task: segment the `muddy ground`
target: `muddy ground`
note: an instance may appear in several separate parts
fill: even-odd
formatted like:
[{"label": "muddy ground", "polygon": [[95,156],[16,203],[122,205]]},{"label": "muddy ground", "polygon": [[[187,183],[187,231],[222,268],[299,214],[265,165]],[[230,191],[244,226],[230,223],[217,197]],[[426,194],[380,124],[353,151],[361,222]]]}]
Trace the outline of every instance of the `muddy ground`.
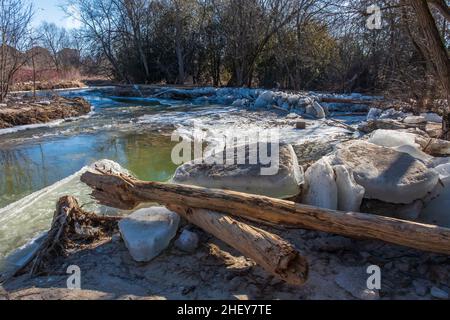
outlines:
[{"label": "muddy ground", "polygon": [[63,98],[58,96],[54,96],[50,99],[46,98],[45,99],[41,98],[34,99],[23,95],[15,95],[8,98],[8,100],[0,105],[0,129],[9,128],[16,126],[38,124],[47,123],[56,120],[82,116],[91,112],[91,106],[87,101],[81,98]]}]

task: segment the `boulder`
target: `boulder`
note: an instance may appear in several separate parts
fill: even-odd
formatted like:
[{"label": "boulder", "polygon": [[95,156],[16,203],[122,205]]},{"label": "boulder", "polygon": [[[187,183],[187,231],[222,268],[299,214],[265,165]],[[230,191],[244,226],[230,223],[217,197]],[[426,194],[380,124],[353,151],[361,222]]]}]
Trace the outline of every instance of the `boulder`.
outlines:
[{"label": "boulder", "polygon": [[[245,145],[239,146],[235,149],[226,149],[223,155],[234,154],[234,164],[215,164],[213,156],[205,158],[201,163],[194,161],[185,164],[178,168],[172,180],[175,183],[199,186],[209,188],[223,189],[278,198],[288,198],[296,196],[300,193],[300,186],[304,180],[303,171],[299,165],[297,157],[292,146],[288,144],[281,144],[279,147],[279,155],[274,154],[271,160],[271,164],[263,164],[262,161],[257,161],[257,164],[250,164],[250,150],[256,150],[260,153],[262,144],[249,146]],[[245,154],[245,164],[238,164],[243,161],[237,161],[238,154]],[[267,144],[267,150],[271,150],[271,145]]]},{"label": "boulder", "polygon": [[364,197],[365,191],[364,187],[357,184],[353,177],[353,173],[351,173],[345,166],[340,165],[333,167],[336,175],[336,181],[338,193],[338,208],[340,211],[353,212],[360,212],[361,203]]},{"label": "boulder", "polygon": [[133,259],[138,262],[148,262],[158,256],[161,252],[167,248],[170,242],[175,236],[177,232],[180,220],[179,216],[175,213],[168,210],[164,207],[153,207],[139,210],[119,222],[119,228],[123,239]]},{"label": "boulder", "polygon": [[424,197],[437,185],[439,176],[437,172],[431,169],[428,169],[425,165],[408,154],[402,153],[389,148],[383,147],[361,140],[344,143],[337,150],[332,160],[332,165],[343,165],[352,170],[353,170],[355,181],[366,189],[365,197],[369,199],[376,199],[391,203],[407,204]]},{"label": "boulder", "polygon": [[305,180],[304,191],[302,197],[302,203],[322,208],[337,210],[338,206],[338,190],[335,178],[334,170],[326,158],[323,158],[315,163],[310,167],[308,169],[305,174]]}]

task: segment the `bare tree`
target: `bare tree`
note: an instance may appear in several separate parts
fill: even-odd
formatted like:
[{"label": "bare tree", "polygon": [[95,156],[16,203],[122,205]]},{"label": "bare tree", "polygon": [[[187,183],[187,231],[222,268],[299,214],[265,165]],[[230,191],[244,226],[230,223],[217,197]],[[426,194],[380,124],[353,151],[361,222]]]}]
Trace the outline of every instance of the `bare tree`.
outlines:
[{"label": "bare tree", "polygon": [[41,36],[41,40],[43,47],[49,50],[52,56],[53,62],[58,73],[61,71],[61,63],[59,53],[61,50],[70,46],[70,38],[68,33],[65,28],[61,28],[57,26],[53,23],[44,22],[39,29],[39,33]]},{"label": "bare tree", "polygon": [[33,7],[27,0],[0,0],[0,37],[1,41],[0,58],[0,102],[4,100],[9,91],[13,79],[17,72],[27,61],[26,55],[22,54],[30,44],[30,26],[33,13]]},{"label": "bare tree", "polygon": [[[416,15],[420,32],[418,41],[422,42],[425,48],[424,52],[428,61],[432,64],[435,75],[439,79],[445,93],[447,100],[450,94],[450,62],[447,49],[441,37],[436,21],[431,12],[429,5],[431,3],[437,3],[431,0],[429,4],[426,0],[410,0]],[[450,140],[450,110],[444,110],[443,115],[443,137],[448,140]],[[437,2],[442,6],[444,6],[448,9],[445,3]]]}]

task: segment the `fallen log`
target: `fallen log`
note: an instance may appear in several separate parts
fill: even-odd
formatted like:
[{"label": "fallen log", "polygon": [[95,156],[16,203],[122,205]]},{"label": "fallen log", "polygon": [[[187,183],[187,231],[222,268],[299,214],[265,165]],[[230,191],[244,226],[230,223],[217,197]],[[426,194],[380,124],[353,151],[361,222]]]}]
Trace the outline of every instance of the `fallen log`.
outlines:
[{"label": "fallen log", "polygon": [[88,213],[81,209],[76,199],[69,196],[65,196],[58,200],[51,227],[44,241],[30,260],[30,263],[21,268],[16,274],[28,267],[30,275],[37,275],[44,271],[55,257],[63,255],[66,249],[70,247],[79,247],[88,244],[106,237],[118,229],[118,223],[121,217],[106,217],[98,216],[92,213]]},{"label": "fallen log", "polygon": [[174,205],[167,205],[168,209],[177,213],[191,223],[195,225],[231,246],[247,257],[252,259],[266,271],[291,285],[302,285],[306,282],[308,275],[308,263],[291,244],[271,233],[236,220],[231,217],[221,213],[202,209],[192,209]]},{"label": "fallen log", "polygon": [[289,201],[260,196],[229,191],[203,188],[191,186],[141,181],[129,176],[107,173],[97,169],[96,171],[88,171],[82,175],[81,180],[93,189],[92,196],[102,204],[122,209],[134,209],[142,202],[155,202],[166,205],[179,205],[185,207],[207,209],[225,213],[263,223],[315,230],[357,238],[374,239],[421,250],[450,255],[450,229],[436,226],[423,224],[392,218],[361,213],[343,212],[313,207]]},{"label": "fallen log", "polygon": [[346,104],[365,105],[378,105],[383,101],[377,100],[361,100],[345,98],[336,98],[326,97],[322,97],[321,99],[320,97],[320,102],[325,103],[331,103]]}]

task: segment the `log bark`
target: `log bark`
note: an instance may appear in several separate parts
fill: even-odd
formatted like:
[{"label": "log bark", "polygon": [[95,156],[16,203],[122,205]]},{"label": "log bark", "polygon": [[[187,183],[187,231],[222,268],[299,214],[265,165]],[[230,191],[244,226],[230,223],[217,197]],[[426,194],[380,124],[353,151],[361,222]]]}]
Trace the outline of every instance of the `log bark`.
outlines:
[{"label": "log bark", "polygon": [[100,203],[109,206],[124,209],[134,209],[139,204],[145,202],[155,202],[166,205],[178,205],[186,207],[207,209],[225,213],[263,223],[315,230],[357,238],[375,239],[421,250],[450,255],[450,229],[391,218],[361,213],[342,212],[308,206],[288,201],[230,191],[203,188],[191,186],[140,181],[128,176],[111,174],[97,170],[88,172],[82,175],[81,180],[94,189],[92,195]]},{"label": "log bark", "polygon": [[247,257],[252,259],[265,270],[276,277],[292,285],[302,285],[306,282],[308,275],[308,263],[290,243],[271,233],[236,220],[231,217],[221,213],[202,209],[191,209],[176,205],[167,205],[168,209],[177,213],[191,223],[195,225],[231,246]]}]

